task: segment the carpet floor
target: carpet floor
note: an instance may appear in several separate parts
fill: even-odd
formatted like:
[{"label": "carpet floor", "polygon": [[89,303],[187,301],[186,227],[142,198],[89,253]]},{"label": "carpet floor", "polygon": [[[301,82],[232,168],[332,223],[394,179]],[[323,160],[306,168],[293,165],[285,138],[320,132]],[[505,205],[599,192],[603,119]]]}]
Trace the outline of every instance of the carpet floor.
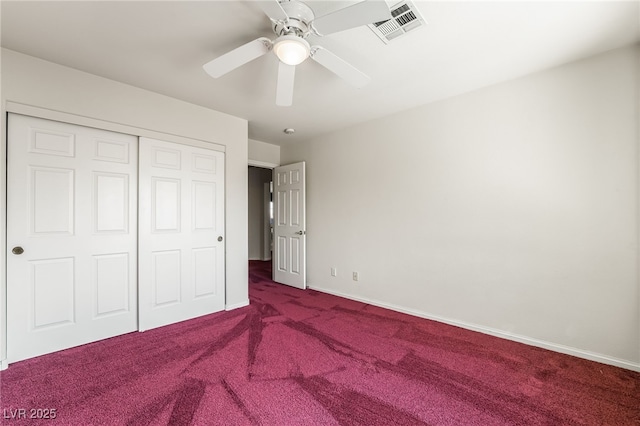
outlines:
[{"label": "carpet floor", "polygon": [[[272,283],[268,262],[250,262],[250,306],[228,312],[223,312],[141,333],[133,333],[13,364],[0,374],[1,424],[129,425],[483,425],[640,425],[640,373],[573,357],[394,312],[310,290],[304,291]],[[55,419],[34,419],[28,417],[51,417]]]}]

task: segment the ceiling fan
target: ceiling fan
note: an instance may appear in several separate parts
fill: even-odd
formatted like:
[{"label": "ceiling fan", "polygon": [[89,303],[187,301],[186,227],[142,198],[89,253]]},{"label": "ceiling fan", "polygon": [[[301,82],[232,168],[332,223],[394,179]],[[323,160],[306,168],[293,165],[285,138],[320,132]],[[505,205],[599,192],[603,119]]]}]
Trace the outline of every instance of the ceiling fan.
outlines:
[{"label": "ceiling fan", "polygon": [[271,51],[279,58],[279,64],[276,94],[276,104],[280,106],[288,106],[292,105],[295,71],[295,66],[310,58],[356,87],[362,87],[370,81],[369,77],[345,61],[321,46],[311,46],[306,39],[311,34],[321,36],[368,24],[387,20],[392,17],[385,0],[365,0],[316,18],[312,9],[300,0],[270,0],[256,2],[271,21],[276,38],[272,40],[262,37],[245,44],[205,64],[203,68],[210,76],[217,78]]}]

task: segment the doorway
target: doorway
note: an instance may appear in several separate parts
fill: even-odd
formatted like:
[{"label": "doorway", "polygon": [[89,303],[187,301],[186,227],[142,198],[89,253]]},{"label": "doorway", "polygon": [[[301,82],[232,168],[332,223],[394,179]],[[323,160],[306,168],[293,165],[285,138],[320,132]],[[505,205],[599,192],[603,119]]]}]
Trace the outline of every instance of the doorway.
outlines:
[{"label": "doorway", "polygon": [[272,169],[250,166],[248,166],[248,245],[249,261],[270,261],[272,258],[273,237],[273,224]]},{"label": "doorway", "polygon": [[[303,161],[269,169],[263,169],[249,165],[248,177],[249,186],[248,197],[248,211],[249,261],[265,261],[270,259],[273,263],[273,280],[279,283],[303,289],[306,288],[306,217],[305,161]],[[260,203],[260,188],[262,184],[262,203]],[[272,180],[268,186],[268,179]]]}]

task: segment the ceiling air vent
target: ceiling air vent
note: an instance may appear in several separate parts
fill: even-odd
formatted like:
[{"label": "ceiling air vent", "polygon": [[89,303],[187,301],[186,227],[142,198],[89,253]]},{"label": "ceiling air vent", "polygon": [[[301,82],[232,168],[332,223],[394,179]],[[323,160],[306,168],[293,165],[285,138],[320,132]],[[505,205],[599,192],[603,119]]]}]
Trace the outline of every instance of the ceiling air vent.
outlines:
[{"label": "ceiling air vent", "polygon": [[425,25],[425,21],[420,14],[415,5],[408,1],[404,1],[397,4],[391,8],[392,19],[387,20],[368,25],[371,30],[384,42],[387,44],[391,41],[415,29]]}]

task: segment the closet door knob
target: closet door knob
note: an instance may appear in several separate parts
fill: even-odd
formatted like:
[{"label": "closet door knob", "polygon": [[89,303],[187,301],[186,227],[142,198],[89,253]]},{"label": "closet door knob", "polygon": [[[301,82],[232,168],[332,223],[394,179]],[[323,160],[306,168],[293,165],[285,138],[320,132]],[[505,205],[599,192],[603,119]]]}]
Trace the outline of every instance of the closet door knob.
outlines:
[{"label": "closet door knob", "polygon": [[24,253],[24,249],[22,247],[18,246],[12,249],[12,253],[15,255],[20,255]]},{"label": "closet door knob", "polygon": [[220,236],[216,239],[220,242],[223,241],[223,237],[221,236]]}]

